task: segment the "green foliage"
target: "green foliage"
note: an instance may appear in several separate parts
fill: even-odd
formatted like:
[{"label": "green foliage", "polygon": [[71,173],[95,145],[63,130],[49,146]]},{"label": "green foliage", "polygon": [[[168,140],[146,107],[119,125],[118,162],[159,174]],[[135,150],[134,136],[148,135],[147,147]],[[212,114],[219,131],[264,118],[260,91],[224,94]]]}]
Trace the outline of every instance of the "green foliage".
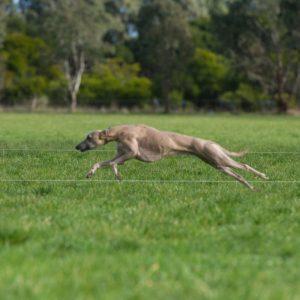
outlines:
[{"label": "green foliage", "polygon": [[250,81],[257,85],[274,99],[277,99],[278,110],[285,112],[288,108],[288,104],[285,99],[284,94],[289,94],[292,98],[299,89],[299,82],[298,78],[300,70],[299,65],[299,46],[297,51],[296,49],[300,39],[295,36],[295,28],[299,27],[295,21],[295,13],[292,9],[296,9],[298,16],[300,7],[293,0],[270,0],[266,1],[248,0],[247,1],[237,0],[232,3],[227,14],[214,16],[213,21],[215,29],[215,33],[223,45],[224,50],[223,52],[231,56],[236,63],[240,72],[243,72]]},{"label": "green foliage", "polygon": [[5,34],[5,9],[6,3],[1,1],[0,6],[0,47],[2,46],[2,42],[4,38]]},{"label": "green foliage", "polygon": [[4,61],[4,55],[2,49],[2,45],[6,32],[6,25],[7,21],[6,14],[6,10],[8,2],[8,0],[1,0],[0,5],[0,97],[1,95],[1,90],[3,89],[4,79],[4,74],[3,74],[5,69],[3,59]]},{"label": "green foliage", "polygon": [[108,8],[105,1],[99,0],[92,1],[78,0],[79,1],[66,0],[59,1],[45,0],[41,1],[33,1],[26,10],[26,15],[29,20],[32,13],[32,21],[33,25],[39,23],[41,28],[40,32],[47,38],[52,46],[53,53],[58,61],[64,69],[64,73],[67,81],[68,94],[71,104],[71,110],[75,112],[77,105],[77,97],[81,84],[82,77],[85,71],[86,63],[91,60],[94,56],[98,57],[106,51],[108,46],[104,38],[108,31],[123,29],[119,18],[107,10]]},{"label": "green foliage", "polygon": [[120,94],[120,98],[118,102],[119,104],[123,106],[127,106],[131,107],[136,105],[142,107],[151,96],[151,87],[152,85],[151,80],[145,77],[141,77],[133,76],[134,77],[128,79],[121,87]]},{"label": "green foliage", "polygon": [[106,10],[104,1],[98,0],[92,1],[78,0],[79,1],[66,0],[58,1],[46,0],[40,1],[32,1],[32,4],[26,12],[28,17],[32,15],[32,22],[43,22],[40,25],[41,30],[55,47],[55,54],[63,60],[73,56],[75,51],[83,51],[86,53],[90,50],[101,49],[104,43],[103,38],[107,31],[121,26],[120,22],[109,13]]},{"label": "green foliage", "polygon": [[150,99],[151,95],[151,81],[147,78],[139,76],[140,70],[140,66],[137,64],[128,64],[119,59],[110,59],[104,64],[98,65],[91,74],[87,74],[83,77],[82,86],[79,95],[79,104],[100,106],[104,105],[108,106],[113,104],[117,104],[121,106],[132,106],[136,105],[141,106],[145,101]]},{"label": "green foliage", "polygon": [[213,31],[213,25],[211,19],[211,18],[206,17],[208,18],[200,18],[196,19],[191,22],[191,29],[193,40],[194,46],[198,48],[207,49],[216,52],[220,46],[216,37],[216,36]]},{"label": "green foliage", "polygon": [[56,79],[50,81],[47,87],[46,92],[47,97],[48,96],[49,100],[49,104],[53,106],[67,106],[69,101],[67,92],[68,84],[63,74],[59,69],[58,72]]},{"label": "green foliage", "polygon": [[153,79],[155,92],[161,97],[165,105],[165,112],[169,111],[171,105],[169,97],[172,90],[183,89],[186,76],[186,69],[190,58],[193,52],[192,40],[189,26],[186,15],[183,11],[180,5],[171,0],[160,1],[154,0],[145,3],[140,10],[137,23],[137,28],[139,33],[139,37],[135,51],[138,60],[141,64],[146,75]]},{"label": "green foliage", "polygon": [[270,100],[269,97],[260,90],[248,84],[243,83],[242,82],[236,91],[230,91],[225,93],[221,96],[221,100],[224,100],[233,105],[235,109],[239,109],[247,111],[255,111],[262,109],[262,108],[267,105],[265,104],[267,100]]},{"label": "green foliage", "polygon": [[229,66],[224,57],[216,54],[211,51],[205,49],[197,48],[194,55],[190,68],[192,80],[194,85],[198,86],[198,88],[194,88],[195,94],[191,94],[191,96],[194,100],[196,104],[201,105],[210,105],[211,101],[218,99],[219,95],[223,92],[226,87],[225,86],[229,71]]},{"label": "green foliage", "polygon": [[50,77],[51,77],[51,70],[47,64],[48,60],[49,50],[44,41],[39,38],[33,38],[21,33],[10,33],[5,39],[2,53],[5,58],[5,68],[2,101],[3,103],[8,104],[22,103],[44,94]]},{"label": "green foliage", "polygon": [[126,45],[122,44],[118,45],[116,45],[115,50],[115,57],[122,60],[127,63],[131,64],[135,62],[134,54],[133,53],[130,48]]},{"label": "green foliage", "polygon": [[171,101],[171,102],[175,107],[179,107],[182,102],[182,101],[184,97],[183,92],[182,92],[178,90],[172,90],[170,93],[169,97]]},{"label": "green foliage", "polygon": [[[79,1],[67,0],[20,0],[16,1],[2,0],[0,4],[0,101],[5,104],[24,103],[39,97],[48,98],[51,105],[67,105],[71,102],[72,111],[76,109],[78,91],[81,104],[98,106],[115,104],[121,106],[141,106],[152,96],[158,99],[164,106],[166,112],[177,106],[181,98],[190,100],[198,106],[214,109],[223,105],[219,95],[232,100],[234,105],[241,109],[252,110],[260,109],[265,97],[277,106],[279,111],[283,112],[300,100],[300,24],[299,20],[300,4],[299,0],[163,0],[107,0]],[[84,84],[80,92],[82,78]]]}]

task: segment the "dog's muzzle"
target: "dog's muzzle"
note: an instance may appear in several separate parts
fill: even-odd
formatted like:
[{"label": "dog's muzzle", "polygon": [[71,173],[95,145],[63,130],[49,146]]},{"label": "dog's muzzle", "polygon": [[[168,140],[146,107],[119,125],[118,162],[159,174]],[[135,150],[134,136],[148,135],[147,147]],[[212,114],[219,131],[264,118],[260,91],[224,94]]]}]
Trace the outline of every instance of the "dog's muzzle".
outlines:
[{"label": "dog's muzzle", "polygon": [[87,148],[89,147],[84,146],[80,144],[76,146],[75,149],[79,151],[84,152],[90,149]]}]

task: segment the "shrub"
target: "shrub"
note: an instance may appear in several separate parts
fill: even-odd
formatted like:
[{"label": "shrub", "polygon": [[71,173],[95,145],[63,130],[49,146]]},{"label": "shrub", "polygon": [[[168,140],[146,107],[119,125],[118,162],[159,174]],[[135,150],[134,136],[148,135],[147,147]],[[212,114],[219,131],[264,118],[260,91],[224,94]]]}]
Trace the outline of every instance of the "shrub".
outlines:
[{"label": "shrub", "polygon": [[128,64],[119,59],[110,59],[104,64],[97,66],[92,73],[86,74],[83,76],[82,85],[79,94],[79,103],[83,105],[92,105],[97,106],[117,104],[121,106],[136,106],[134,105],[142,106],[151,96],[151,81],[147,78],[139,76],[140,68],[138,64]]},{"label": "shrub", "polygon": [[191,74],[193,82],[192,86],[195,94],[190,96],[196,104],[202,106],[207,105],[211,105],[211,102],[217,99],[219,95],[223,93],[225,87],[229,69],[228,63],[226,62],[225,58],[210,51],[205,49],[197,48],[195,52],[191,67]]},{"label": "shrub", "polygon": [[51,73],[48,57],[50,51],[44,41],[39,38],[33,38],[22,33],[11,33],[6,36],[3,47],[2,55],[4,58],[4,78],[2,86],[2,95],[1,102],[5,104],[23,104],[45,94],[51,78],[55,78],[55,73]]},{"label": "shrub", "polygon": [[235,109],[241,109],[247,111],[253,111],[261,109],[266,103],[266,102],[269,98],[268,96],[258,89],[253,87],[249,84],[241,83],[236,91],[224,93],[220,98],[222,100],[229,103],[232,103]]}]

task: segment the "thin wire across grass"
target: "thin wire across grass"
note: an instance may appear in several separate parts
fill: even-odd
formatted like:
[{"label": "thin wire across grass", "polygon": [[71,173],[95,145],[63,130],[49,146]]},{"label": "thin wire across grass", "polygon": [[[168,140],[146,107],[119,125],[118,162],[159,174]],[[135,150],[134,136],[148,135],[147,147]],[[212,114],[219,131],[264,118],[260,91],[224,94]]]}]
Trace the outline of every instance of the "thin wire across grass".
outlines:
[{"label": "thin wire across grass", "polygon": [[[78,150],[68,149],[51,149],[25,148],[0,148],[1,153],[6,152],[59,152],[78,152]],[[248,152],[247,155],[256,154],[299,154],[300,156],[300,152],[296,151],[256,151],[252,152]],[[117,150],[113,149],[98,149],[94,150],[91,151],[95,152],[114,152]]]},{"label": "thin wire across grass", "polygon": [[[96,183],[118,183],[116,184],[125,183],[148,183],[153,184],[151,183],[158,184],[194,184],[225,183],[238,183],[237,181],[229,180],[158,180],[136,179],[126,179],[121,181],[117,181],[112,179],[98,179],[94,180],[80,179],[0,179],[0,183]],[[264,181],[252,180],[247,181],[253,183],[276,184],[299,184],[300,180],[270,180]]]}]

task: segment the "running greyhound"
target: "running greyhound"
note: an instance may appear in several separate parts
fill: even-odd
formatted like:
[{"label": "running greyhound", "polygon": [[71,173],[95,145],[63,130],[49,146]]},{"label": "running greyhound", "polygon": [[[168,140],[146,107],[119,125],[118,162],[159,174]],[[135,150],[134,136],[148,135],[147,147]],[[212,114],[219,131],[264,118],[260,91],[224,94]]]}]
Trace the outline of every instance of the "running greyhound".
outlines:
[{"label": "running greyhound", "polygon": [[237,152],[231,152],[225,149],[216,143],[211,141],[189,136],[167,131],[160,131],[154,128],[144,125],[121,125],[103,130],[94,131],[88,134],[84,141],[77,145],[76,149],[82,152],[94,149],[99,146],[101,146],[113,141],[117,142],[117,152],[114,158],[110,160],[94,164],[87,175],[87,179],[93,176],[97,169],[108,166],[111,166],[117,180],[122,180],[116,165],[124,164],[126,160],[135,159],[145,162],[154,162],[168,156],[173,156],[181,154],[188,154],[196,156],[213,167],[231,176],[252,190],[255,188],[240,175],[234,172],[231,168],[243,169],[250,172],[263,179],[268,179],[266,175],[258,171],[246,164],[234,161],[231,157],[242,157],[247,151]]}]

